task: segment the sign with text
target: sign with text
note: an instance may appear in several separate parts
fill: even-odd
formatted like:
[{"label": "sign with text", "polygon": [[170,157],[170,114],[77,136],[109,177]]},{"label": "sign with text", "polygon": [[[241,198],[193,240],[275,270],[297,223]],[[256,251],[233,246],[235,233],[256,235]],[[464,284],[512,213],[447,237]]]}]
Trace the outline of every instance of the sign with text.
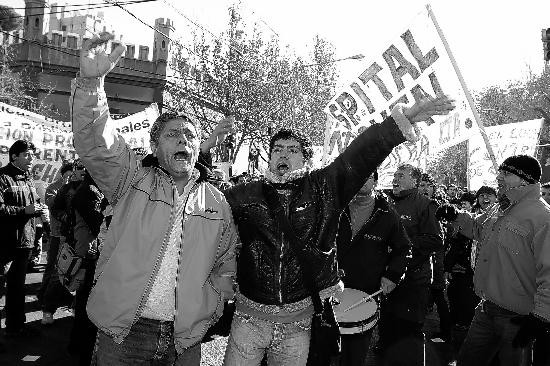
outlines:
[{"label": "sign with text", "polygon": [[430,17],[432,13],[426,9],[416,17],[410,25],[396,38],[382,49],[367,63],[359,75],[347,83],[345,87],[338,91],[325,108],[327,118],[323,156],[323,163],[326,164],[340,154],[358,134],[372,125],[381,122],[390,115],[392,108],[398,103],[412,104],[422,98],[446,94],[457,100],[457,108],[448,116],[436,116],[421,124],[422,138],[416,143],[405,143],[396,148],[379,169],[380,176],[379,187],[389,187],[394,172],[398,165],[408,163],[423,167],[428,156],[465,140],[478,131],[473,114],[452,61],[438,30]]},{"label": "sign with text", "polygon": [[[485,129],[494,152],[498,165],[508,157],[521,154],[534,156],[543,119],[539,119],[496,126],[486,127]],[[468,148],[469,159],[468,172],[469,185],[470,189],[476,190],[483,185],[496,186],[496,177],[497,173],[490,159],[485,145],[481,135],[474,135],[469,139]]]},{"label": "sign with text", "polygon": [[[5,104],[0,102],[0,162],[2,166],[9,163],[9,148],[17,140],[24,139],[32,142],[37,147],[33,164],[34,169],[38,169],[40,173],[40,179],[48,184],[54,181],[63,159],[73,159],[77,157],[73,145],[73,138],[70,123],[52,120],[32,112]],[[149,129],[159,114],[156,104],[152,104],[143,111],[137,113],[116,121],[117,130],[131,147],[143,147],[149,150]]]}]

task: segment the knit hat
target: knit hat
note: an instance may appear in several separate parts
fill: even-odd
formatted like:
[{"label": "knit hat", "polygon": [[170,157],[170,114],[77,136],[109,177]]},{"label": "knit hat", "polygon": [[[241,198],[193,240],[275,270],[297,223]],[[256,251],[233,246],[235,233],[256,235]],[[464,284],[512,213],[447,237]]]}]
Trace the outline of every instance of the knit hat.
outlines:
[{"label": "knit hat", "polygon": [[503,170],[509,172],[518,176],[523,179],[529,183],[534,183],[539,182],[542,174],[541,166],[537,159],[531,156],[525,155],[516,155],[506,158],[503,163],[499,166],[499,170]]},{"label": "knit hat", "polygon": [[495,196],[497,196],[497,192],[496,191],[493,187],[487,186],[482,186],[477,190],[476,195],[475,194],[476,199],[482,194],[491,194]]}]

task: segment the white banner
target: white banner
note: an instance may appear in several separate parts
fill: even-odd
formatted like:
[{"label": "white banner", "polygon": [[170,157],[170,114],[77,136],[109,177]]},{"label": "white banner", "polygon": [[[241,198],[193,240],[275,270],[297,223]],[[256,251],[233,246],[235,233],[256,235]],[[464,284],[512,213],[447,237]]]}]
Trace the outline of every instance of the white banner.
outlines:
[{"label": "white banner", "polygon": [[[539,119],[496,126],[486,127],[485,129],[494,152],[498,164],[502,163],[506,158],[515,155],[521,154],[534,156],[535,150],[543,120]],[[484,185],[492,186],[496,186],[496,172],[490,159],[484,142],[481,135],[476,135],[469,138],[468,149],[469,158],[468,173],[469,185],[470,189],[475,190]]]},{"label": "white banner", "polygon": [[[0,162],[2,166],[9,163],[9,148],[17,140],[24,139],[33,142],[37,149],[33,164],[40,172],[40,179],[48,184],[54,181],[63,159],[73,159],[77,156],[73,146],[73,138],[69,122],[62,122],[50,119],[32,112],[8,105],[0,102]],[[153,104],[144,110],[117,121],[117,129],[131,147],[143,147],[149,150],[149,131],[154,121],[159,116],[157,104]]]},{"label": "white banner", "polygon": [[457,100],[457,107],[449,116],[436,116],[421,125],[423,135],[420,141],[415,144],[405,143],[396,148],[391,155],[380,167],[380,187],[389,187],[394,172],[398,165],[408,163],[423,167],[428,156],[467,139],[479,131],[451,58],[448,53],[427,8],[416,17],[406,29],[366,64],[363,70],[358,76],[347,83],[325,107],[327,118],[323,156],[323,163],[326,164],[340,154],[358,134],[371,125],[382,121],[389,115],[395,103],[405,103],[410,105],[425,96],[450,95]]}]

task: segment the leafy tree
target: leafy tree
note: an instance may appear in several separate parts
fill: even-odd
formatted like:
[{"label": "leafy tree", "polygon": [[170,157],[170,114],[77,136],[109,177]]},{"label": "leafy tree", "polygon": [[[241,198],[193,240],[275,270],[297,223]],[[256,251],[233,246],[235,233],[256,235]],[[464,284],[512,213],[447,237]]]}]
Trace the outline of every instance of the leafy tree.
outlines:
[{"label": "leafy tree", "polygon": [[[547,68],[541,75],[530,73],[525,80],[512,82],[505,86],[491,86],[475,94],[476,106],[484,126],[493,126],[541,118],[546,120],[540,136],[540,145],[550,144],[550,69]],[[428,166],[428,171],[432,172],[434,176],[439,177],[446,183],[453,182],[462,185],[466,185],[467,144],[463,143],[447,149],[431,160]],[[544,161],[550,156],[550,148],[538,149],[539,160]]]},{"label": "leafy tree", "polygon": [[229,152],[229,161],[233,162],[243,142],[252,142],[257,146],[266,146],[271,132],[282,127],[293,127],[309,135],[315,144],[322,144],[325,124],[325,117],[322,110],[334,92],[336,76],[332,46],[320,37],[315,38],[311,59],[307,61],[300,57],[291,55],[290,49],[282,49],[277,38],[267,38],[256,24],[246,24],[236,7],[230,7],[228,29],[217,39],[208,42],[202,35],[195,35],[191,51],[184,45],[175,44],[171,64],[176,73],[174,80],[168,83],[165,98],[166,104],[172,108],[183,109],[204,122],[206,132],[210,132],[221,115],[235,114],[237,132]]}]

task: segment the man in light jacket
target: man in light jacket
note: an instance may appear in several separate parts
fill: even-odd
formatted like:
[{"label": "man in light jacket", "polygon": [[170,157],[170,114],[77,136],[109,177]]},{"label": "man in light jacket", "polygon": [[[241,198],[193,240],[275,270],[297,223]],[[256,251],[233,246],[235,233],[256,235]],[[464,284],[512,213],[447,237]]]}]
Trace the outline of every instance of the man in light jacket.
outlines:
[{"label": "man in light jacket", "polygon": [[541,167],[535,158],[523,154],[507,158],[500,166],[497,178],[498,186],[498,202],[479,216],[459,211],[448,205],[441,206],[437,213],[438,218],[452,222],[462,234],[481,242],[474,275],[475,292],[483,299],[476,311],[466,338],[459,353],[457,366],[488,365],[497,354],[501,366],[523,365],[530,356],[530,347],[533,340],[543,336],[550,323],[550,206],[540,198]]},{"label": "man in light jacket", "polygon": [[107,56],[101,47],[113,37],[107,33],[86,41],[81,52],[80,75],[72,83],[71,112],[75,149],[95,182],[113,207],[114,213],[97,265],[94,287],[91,291],[87,305],[88,318],[98,327],[97,360],[99,365],[154,363],[158,365],[200,365],[200,342],[206,331],[222,313],[224,300],[233,296],[233,278],[235,271],[235,248],[237,236],[230,209],[222,193],[204,179],[204,175],[194,167],[198,157],[201,132],[200,125],[182,114],[162,114],[154,123],[150,132],[151,143],[154,159],[152,166],[141,166],[132,150],[114,128],[115,121],[111,120],[104,90],[105,75],[114,68],[126,47],[120,44]]}]

